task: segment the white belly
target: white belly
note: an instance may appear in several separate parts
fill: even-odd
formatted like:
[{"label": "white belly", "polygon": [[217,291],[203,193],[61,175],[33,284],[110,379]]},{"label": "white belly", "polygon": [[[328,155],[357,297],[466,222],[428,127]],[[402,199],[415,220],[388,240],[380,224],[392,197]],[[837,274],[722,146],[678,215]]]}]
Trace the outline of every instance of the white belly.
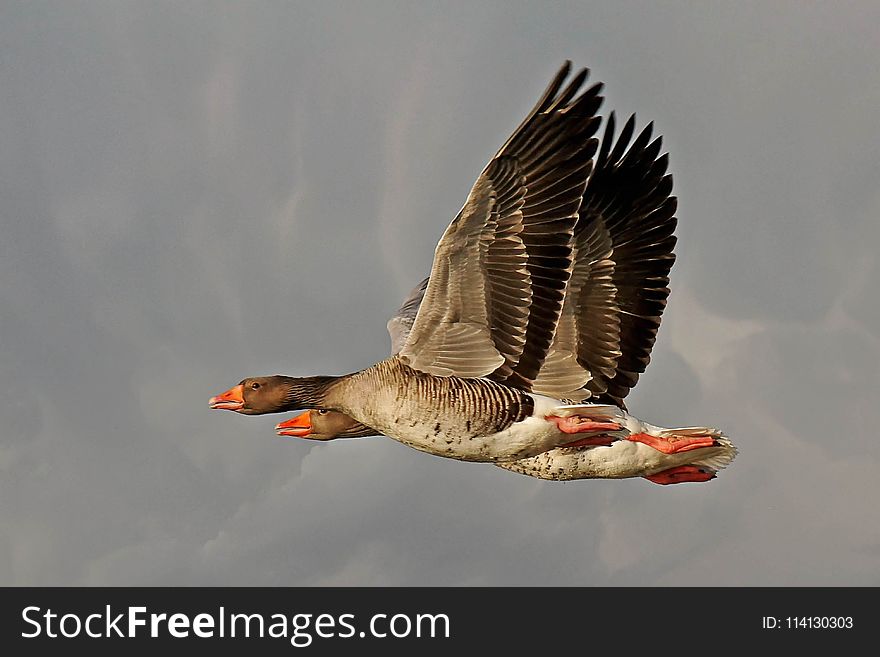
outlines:
[{"label": "white belly", "polygon": [[450,422],[439,415],[430,415],[427,411],[414,413],[412,408],[395,408],[399,401],[389,398],[384,399],[364,418],[356,418],[392,438],[421,451],[441,456],[468,461],[491,462],[508,462],[534,456],[573,439],[570,435],[561,432],[555,424],[543,418],[559,405],[559,400],[532,394],[535,401],[534,411],[531,416],[500,431],[484,435],[469,433],[461,421]]},{"label": "white belly", "polygon": [[436,425],[428,426],[417,423],[393,426],[382,432],[387,435],[416,449],[437,455],[469,461],[494,462],[502,462],[513,461],[534,456],[554,447],[572,438],[559,431],[555,424],[539,417],[530,417],[523,421],[515,423],[506,429],[496,433],[482,436],[475,436],[464,434],[453,434],[442,431],[435,431]]}]

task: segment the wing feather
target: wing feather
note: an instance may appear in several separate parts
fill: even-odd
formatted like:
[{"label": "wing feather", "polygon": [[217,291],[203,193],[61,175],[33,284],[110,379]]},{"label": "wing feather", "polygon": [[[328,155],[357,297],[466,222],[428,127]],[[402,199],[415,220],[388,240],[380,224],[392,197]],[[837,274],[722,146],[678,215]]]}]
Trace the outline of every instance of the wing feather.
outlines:
[{"label": "wing feather", "polygon": [[[430,284],[423,281],[417,297],[430,295],[433,308],[419,312],[418,321],[426,323],[425,336],[408,341],[408,359],[430,339],[431,353],[416,366],[438,374],[485,375],[546,394],[574,398],[592,397],[620,405],[648,363],[668,294],[669,272],[674,262],[676,206],[667,154],[660,154],[662,138],[651,139],[652,123],[635,138],[635,117],[630,117],[614,141],[615,117],[611,113],[585,190],[581,190],[586,163],[569,152],[560,159],[558,149],[566,149],[566,128],[560,123],[540,129],[549,112],[571,112],[570,103],[587,76],[578,76],[563,92],[557,93],[569,71],[566,64],[529,115],[480,176],[464,207],[437,246]],[[595,112],[600,101],[596,86],[574,102]],[[580,134],[590,140],[579,155],[592,157],[596,149],[592,124]],[[569,215],[576,207],[577,221],[572,228]],[[413,314],[400,326],[413,327]],[[570,240],[557,238],[570,230]],[[555,156],[555,164],[541,161]]]},{"label": "wing feather", "polygon": [[668,156],[660,153],[662,138],[651,140],[653,125],[649,123],[635,139],[635,116],[629,117],[615,143],[615,120],[613,112],[609,117],[594,168],[587,186],[574,234],[573,258],[574,262],[562,313],[550,352],[533,386],[535,391],[560,397],[582,399],[593,397],[620,405],[647,365],[669,292],[668,275],[674,260],[676,199],[672,195],[672,177],[667,174]]},{"label": "wing feather", "polygon": [[601,103],[600,84],[581,92],[589,72],[582,70],[562,89],[571,67],[566,62],[532,110],[478,177],[463,207],[438,243],[424,300],[399,355],[413,367],[435,375],[490,376],[529,388],[545,359],[556,329],[572,264],[572,236],[598,141],[593,137],[598,127],[597,111]]}]

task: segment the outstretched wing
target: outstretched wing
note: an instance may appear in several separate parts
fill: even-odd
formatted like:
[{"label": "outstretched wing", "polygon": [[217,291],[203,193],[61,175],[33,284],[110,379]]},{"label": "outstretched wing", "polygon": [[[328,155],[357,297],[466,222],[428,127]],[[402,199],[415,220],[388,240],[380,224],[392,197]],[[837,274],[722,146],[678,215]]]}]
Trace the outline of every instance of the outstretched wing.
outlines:
[{"label": "outstretched wing", "polygon": [[562,313],[551,349],[533,387],[534,391],[553,396],[576,399],[595,398],[623,406],[623,400],[647,366],[668,295],[668,276],[675,259],[674,253],[677,199],[672,196],[672,176],[667,174],[668,156],[659,156],[662,138],[651,141],[652,125],[648,125],[631,144],[636,118],[630,117],[612,149],[615,120],[612,112],[607,123],[596,165],[588,183],[574,237],[574,265]]},{"label": "outstretched wing", "polygon": [[571,67],[567,61],[531,112],[490,162],[475,183],[466,202],[437,245],[428,286],[411,331],[399,354],[412,367],[436,375],[491,376],[528,389],[540,370],[552,342],[572,266],[572,236],[598,141],[594,138],[599,119],[595,115],[602,101],[599,83],[579,94],[588,74],[584,68],[562,89]]}]

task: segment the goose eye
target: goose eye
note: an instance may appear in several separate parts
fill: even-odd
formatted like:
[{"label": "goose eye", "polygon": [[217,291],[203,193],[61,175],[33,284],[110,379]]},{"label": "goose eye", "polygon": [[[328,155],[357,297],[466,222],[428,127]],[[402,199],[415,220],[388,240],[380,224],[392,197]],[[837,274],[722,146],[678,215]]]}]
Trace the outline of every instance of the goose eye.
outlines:
[{"label": "goose eye", "polygon": [[253,382],[250,387],[251,387],[251,389],[256,391],[257,390],[261,387],[260,383],[256,382]]},{"label": "goose eye", "polygon": [[318,409],[317,411],[319,415],[324,415],[328,413],[328,410],[326,409]]}]

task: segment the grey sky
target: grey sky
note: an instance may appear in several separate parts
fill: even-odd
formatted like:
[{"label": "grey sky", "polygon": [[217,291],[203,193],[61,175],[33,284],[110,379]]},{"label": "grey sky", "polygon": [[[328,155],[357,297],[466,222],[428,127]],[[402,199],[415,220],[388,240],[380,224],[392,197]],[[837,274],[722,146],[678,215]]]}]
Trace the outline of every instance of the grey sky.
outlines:
[{"label": "grey sky", "polygon": [[[880,585],[880,449],[880,306],[878,144],[880,5],[874,2],[602,2],[516,3],[304,2],[4,2],[0,8],[0,581],[7,585],[251,584],[530,585]],[[320,444],[276,438],[272,427],[286,415],[250,418],[208,410],[207,399],[247,375],[341,373],[370,365],[389,351],[385,322],[403,296],[429,269],[434,246],[482,167],[527,111],[565,58],[607,84],[604,108],[652,122],[664,139],[679,201],[679,242],[669,304],[651,365],[627,401],[635,415],[660,425],[720,425],[742,452],[713,483],[660,487],[643,480],[543,482],[484,465],[430,457],[385,438]]]}]

